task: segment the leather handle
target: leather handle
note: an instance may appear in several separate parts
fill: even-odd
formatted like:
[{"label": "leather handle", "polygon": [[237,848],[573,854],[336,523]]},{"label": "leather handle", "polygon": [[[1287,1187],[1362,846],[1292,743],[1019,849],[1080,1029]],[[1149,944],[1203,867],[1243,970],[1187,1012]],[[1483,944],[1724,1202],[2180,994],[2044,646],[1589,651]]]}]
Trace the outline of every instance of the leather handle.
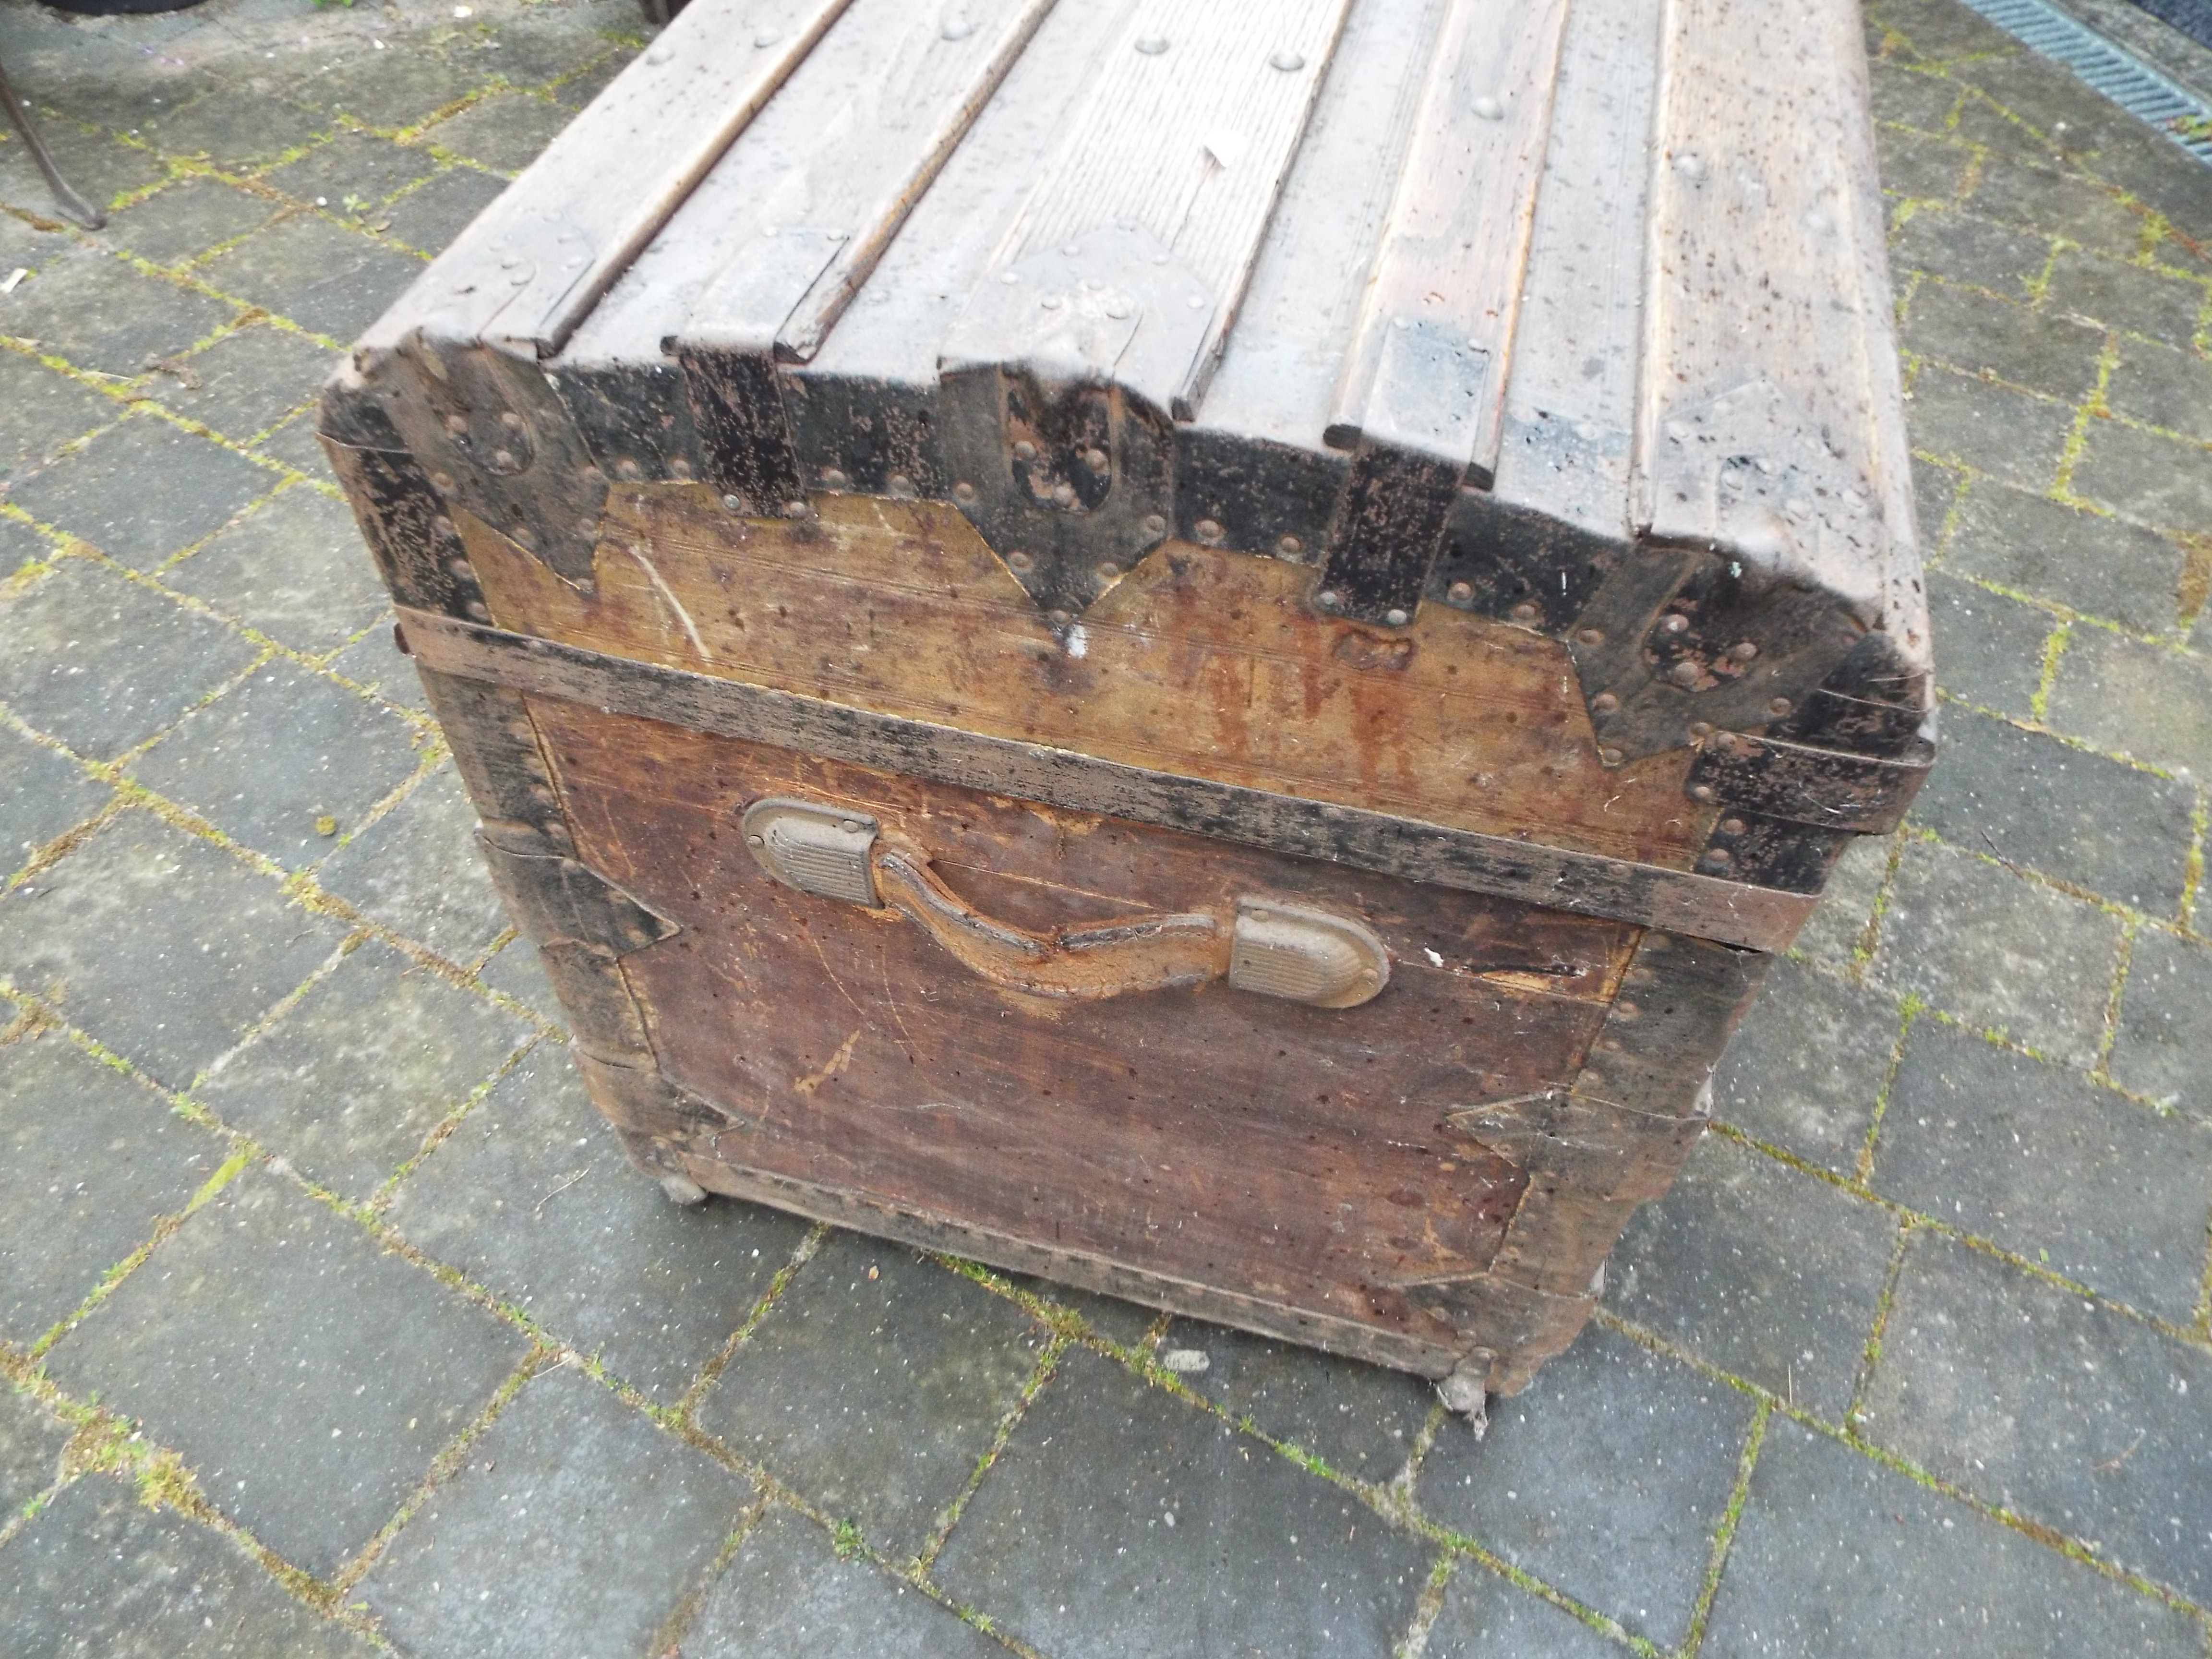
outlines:
[{"label": "leather handle", "polygon": [[1388,981],[1390,959],[1380,939],[1358,921],[1272,899],[1244,897],[1229,921],[1209,913],[1147,914],[1036,933],[989,916],[969,903],[936,876],[926,852],[897,836],[882,834],[873,817],[812,802],[768,797],[748,806],[742,821],[748,848],[771,877],[805,893],[897,912],[923,929],[943,950],[979,977],[1003,988],[1056,1000],[1094,1000],[1226,980],[1236,988],[1323,1007],[1352,1007],[1372,999]]},{"label": "leather handle", "polygon": [[1042,935],[987,916],[955,894],[937,877],[925,856],[878,842],[872,860],[881,901],[921,926],[939,945],[978,976],[1003,988],[1054,999],[1091,1000],[1194,985],[1227,976],[1231,953],[1230,933],[1211,914],[1142,915],[1103,923],[1061,927]]}]

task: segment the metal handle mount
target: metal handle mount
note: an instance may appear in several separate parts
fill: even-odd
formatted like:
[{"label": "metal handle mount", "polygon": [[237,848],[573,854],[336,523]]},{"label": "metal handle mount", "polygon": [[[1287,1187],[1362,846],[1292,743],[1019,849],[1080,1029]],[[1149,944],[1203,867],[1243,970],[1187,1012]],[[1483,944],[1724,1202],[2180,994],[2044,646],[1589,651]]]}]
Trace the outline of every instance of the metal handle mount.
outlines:
[{"label": "metal handle mount", "polygon": [[970,972],[1006,988],[1056,999],[1095,1000],[1226,979],[1234,988],[1329,1009],[1354,1007],[1378,995],[1390,977],[1389,952],[1371,929],[1352,918],[1262,897],[1243,897],[1228,922],[1209,913],[1151,914],[1036,933],[989,917],[969,904],[936,876],[926,853],[882,830],[871,816],[808,801],[769,797],[752,803],[741,819],[746,846],[769,876],[798,891],[872,908],[890,908],[918,925]]}]

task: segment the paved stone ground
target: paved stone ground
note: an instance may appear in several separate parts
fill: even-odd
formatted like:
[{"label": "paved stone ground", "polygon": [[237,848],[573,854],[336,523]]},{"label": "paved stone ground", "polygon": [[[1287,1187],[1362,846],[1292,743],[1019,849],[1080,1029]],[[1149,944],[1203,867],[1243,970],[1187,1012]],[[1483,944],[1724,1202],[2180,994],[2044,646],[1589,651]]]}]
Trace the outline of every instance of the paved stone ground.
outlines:
[{"label": "paved stone ground", "polygon": [[625,4],[335,11],[234,0],[171,18],[82,26],[3,0],[0,46],[80,182],[114,208],[99,237],[57,225],[18,143],[1,153],[0,339],[0,1650],[11,1655],[2205,1655],[2212,1587],[2212,957],[2199,896],[2212,742],[2212,175],[1946,0],[1880,0],[1869,27],[1950,747],[1911,823],[1856,853],[1724,1066],[1720,1128],[1618,1252],[1608,1311],[1478,1443],[1408,1380],[727,1205],[680,1213],[627,1167],[580,1094],[542,975],[504,923],[468,844],[469,815],[308,429],[307,402],[334,353],[641,43]]}]

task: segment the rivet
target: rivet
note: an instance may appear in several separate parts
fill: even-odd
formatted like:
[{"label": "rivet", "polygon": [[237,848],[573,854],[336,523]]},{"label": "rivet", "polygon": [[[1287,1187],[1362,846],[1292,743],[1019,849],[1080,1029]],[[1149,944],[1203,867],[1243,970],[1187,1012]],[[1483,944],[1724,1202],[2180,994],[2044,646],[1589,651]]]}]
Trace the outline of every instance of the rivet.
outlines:
[{"label": "rivet", "polygon": [[673,477],[680,481],[690,481],[693,476],[691,464],[686,459],[679,458],[669,463],[669,470]]},{"label": "rivet", "polygon": [[1705,175],[1705,167],[1699,157],[1692,153],[1684,153],[1674,159],[1674,168],[1682,178],[1694,182]]},{"label": "rivet", "polygon": [[1017,459],[1026,462],[1034,459],[1037,453],[1036,445],[1031,441],[1023,440],[1016,442],[1013,447],[1013,453]]},{"label": "rivet", "polygon": [[1107,316],[1116,320],[1125,319],[1133,314],[1133,305],[1131,301],[1125,296],[1116,294],[1109,297],[1104,307]]},{"label": "rivet", "polygon": [[1709,722],[1700,720],[1692,723],[1689,728],[1689,735],[1695,739],[1703,739],[1711,735],[1714,729]]},{"label": "rivet", "polygon": [[775,45],[781,38],[781,32],[772,27],[761,28],[755,33],[753,45],[757,48],[765,48]]},{"label": "rivet", "polygon": [[909,477],[902,473],[894,473],[887,479],[887,486],[892,496],[900,499],[914,499],[918,495],[918,491]]},{"label": "rivet", "polygon": [[1600,750],[1600,759],[1603,764],[1609,767],[1620,765],[1624,758],[1623,751],[1616,748],[1607,747]]},{"label": "rivet", "polygon": [[1303,55],[1293,51],[1283,50],[1272,53],[1268,60],[1271,67],[1284,72],[1293,72],[1303,68],[1305,61]]},{"label": "rivet", "polygon": [[1167,529],[1167,524],[1164,516],[1158,514],[1146,514],[1141,522],[1141,528],[1147,536],[1159,536],[1164,534]]},{"label": "rivet", "polygon": [[1073,505],[1077,498],[1076,491],[1072,484],[1063,482],[1054,486],[1052,491],[1052,498],[1055,503],[1062,507],[1068,507]]},{"label": "rivet", "polygon": [[1064,307],[1066,302],[1064,297],[1058,294],[1048,294],[1040,296],[1039,303],[1042,308],[1056,311]]},{"label": "rivet", "polygon": [[1791,712],[1792,705],[1789,699],[1783,697],[1776,697],[1769,702],[1766,707],[1768,714],[1779,717],[1786,715]]},{"label": "rivet", "polygon": [[636,459],[623,457],[616,463],[616,471],[618,477],[625,481],[636,481],[641,475],[641,470]]},{"label": "rivet", "polygon": [[722,505],[728,510],[734,513],[743,512],[744,503],[741,497],[734,494],[725,494],[721,498]]},{"label": "rivet", "polygon": [[1748,661],[1759,655],[1759,646],[1751,641],[1741,641],[1729,646],[1728,654],[1733,659],[1739,661]]},{"label": "rivet", "polygon": [[489,623],[491,619],[488,607],[481,601],[472,600],[468,602],[465,608],[468,615],[477,622]]},{"label": "rivet", "polygon": [[453,538],[457,534],[456,528],[449,518],[441,514],[434,517],[431,526],[434,535],[442,538]]},{"label": "rivet", "polygon": [[1034,562],[1030,555],[1023,550],[1016,549],[1006,554],[1006,562],[1010,568],[1018,573],[1026,573],[1033,568]]},{"label": "rivet", "polygon": [[515,459],[511,452],[504,448],[495,450],[491,459],[493,467],[499,471],[511,471],[515,468]]},{"label": "rivet", "polygon": [[466,434],[467,428],[467,420],[459,413],[447,416],[444,424],[448,433],[457,436]]},{"label": "rivet", "polygon": [[1410,620],[1409,613],[1401,607],[1393,607],[1386,611],[1384,619],[1387,625],[1396,627],[1406,626]]},{"label": "rivet", "polygon": [[1446,598],[1448,602],[1458,605],[1471,605],[1474,596],[1474,590],[1471,584],[1464,580],[1455,580],[1447,587]]},{"label": "rivet", "polygon": [[1620,1038],[1609,1036],[1601,1039],[1596,1046],[1602,1051],[1608,1053],[1620,1053],[1623,1046]]},{"label": "rivet", "polygon": [[1593,1090],[1604,1088],[1607,1083],[1604,1074],[1586,1067],[1582,1073],[1581,1081]]},{"label": "rivet", "polygon": [[941,38],[948,41],[956,41],[966,39],[974,33],[974,25],[965,18],[953,17],[946,20],[941,27],[940,33]]},{"label": "rivet", "polygon": [[840,822],[839,828],[842,833],[850,835],[860,833],[862,827],[859,821],[848,819]]},{"label": "rivet", "polygon": [[458,579],[464,580],[475,580],[475,574],[471,562],[465,557],[457,557],[449,562],[447,567],[449,573]]},{"label": "rivet", "polygon": [[1641,1008],[1633,1001],[1624,999],[1616,1002],[1613,1010],[1613,1017],[1626,1020],[1633,1020],[1640,1017]]},{"label": "rivet", "polygon": [[796,519],[806,517],[809,512],[807,503],[802,500],[786,501],[782,507],[782,513],[785,517]]},{"label": "rivet", "polygon": [[974,485],[970,482],[961,481],[956,483],[953,487],[953,494],[956,500],[962,502],[972,502],[976,494]]},{"label": "rivet", "polygon": [[1659,626],[1662,631],[1670,634],[1678,634],[1686,630],[1689,625],[1687,617],[1678,612],[1669,612],[1662,617]]},{"label": "rivet", "polygon": [[1744,832],[1746,826],[1744,821],[1739,817],[1731,817],[1723,821],[1719,826],[1721,832],[1732,836],[1740,836]]},{"label": "rivet", "polygon": [[1193,310],[1203,308],[1208,302],[1203,295],[1194,293],[1187,296],[1186,302],[1187,307]]},{"label": "rivet", "polygon": [[841,490],[846,488],[849,481],[847,474],[840,469],[834,467],[823,469],[819,478],[824,487],[835,490]]},{"label": "rivet", "polygon": [[441,492],[450,493],[454,489],[454,481],[450,475],[442,471],[436,471],[432,474],[431,478],[434,487]]},{"label": "rivet", "polygon": [[1276,545],[1276,551],[1280,556],[1294,559],[1301,556],[1304,550],[1304,543],[1298,536],[1287,534],[1279,538]]},{"label": "rivet", "polygon": [[1201,542],[1210,545],[1220,542],[1224,535],[1223,526],[1217,521],[1211,519],[1200,519],[1194,526],[1195,532]]},{"label": "rivet", "polygon": [[1600,693],[1591,700],[1590,707],[1593,712],[1602,714],[1614,712],[1619,707],[1619,699],[1616,694],[1607,691]]},{"label": "rivet", "polygon": [[746,838],[748,845],[757,848],[764,845],[764,839],[761,835],[749,835]]},{"label": "rivet", "polygon": [[1048,619],[1054,627],[1066,627],[1073,619],[1070,612],[1063,609],[1055,608],[1048,612]]},{"label": "rivet", "polygon": [[1676,664],[1669,672],[1668,677],[1675,684],[1686,688],[1694,686],[1702,677],[1702,672],[1695,660],[1686,658]]},{"label": "rivet", "polygon": [[1487,121],[1501,120],[1504,114],[1503,106],[1497,98],[1487,95],[1476,97],[1472,106],[1473,111],[1479,118]]},{"label": "rivet", "polygon": [[596,538],[599,530],[599,521],[592,518],[586,518],[579,520],[577,527],[580,534],[587,539]]},{"label": "rivet", "polygon": [[1605,637],[1601,629],[1588,628],[1578,631],[1577,637],[1578,641],[1587,647],[1594,647],[1602,644]]},{"label": "rivet", "polygon": [[1524,623],[1537,621],[1540,617],[1540,609],[1534,603],[1524,601],[1515,605],[1510,613],[1512,619]]},{"label": "rivet", "polygon": [[1169,41],[1164,36],[1152,35],[1139,38],[1133,43],[1135,50],[1141,54],[1148,56],[1156,56],[1165,52],[1169,47]]},{"label": "rivet", "polygon": [[1101,581],[1110,582],[1119,578],[1122,573],[1120,566],[1113,561],[1104,561],[1096,566],[1094,574]]},{"label": "rivet", "polygon": [[537,545],[537,538],[533,530],[526,525],[514,528],[510,533],[512,539],[527,550],[535,551]]},{"label": "rivet", "polygon": [[1085,451],[1084,459],[1086,465],[1093,472],[1103,474],[1109,470],[1110,464],[1109,456],[1102,449],[1094,447]]},{"label": "rivet", "polygon": [[1020,280],[1018,273],[1011,270],[1001,272],[999,279],[1002,284],[1010,286],[1018,284]]},{"label": "rivet", "polygon": [[1700,783],[1691,786],[1687,791],[1689,798],[1702,804],[1710,804],[1715,799],[1715,792],[1712,787],[1707,784]]},{"label": "rivet", "polygon": [[500,422],[503,427],[511,431],[519,431],[522,429],[524,423],[522,416],[518,413],[510,410],[502,412]]},{"label": "rivet", "polygon": [[1727,848],[1714,848],[1706,853],[1704,859],[1706,863],[1716,867],[1723,867],[1732,863],[1732,856]]},{"label": "rivet", "polygon": [[1334,589],[1323,589],[1316,596],[1316,604],[1322,608],[1333,610],[1340,604],[1340,596]]}]

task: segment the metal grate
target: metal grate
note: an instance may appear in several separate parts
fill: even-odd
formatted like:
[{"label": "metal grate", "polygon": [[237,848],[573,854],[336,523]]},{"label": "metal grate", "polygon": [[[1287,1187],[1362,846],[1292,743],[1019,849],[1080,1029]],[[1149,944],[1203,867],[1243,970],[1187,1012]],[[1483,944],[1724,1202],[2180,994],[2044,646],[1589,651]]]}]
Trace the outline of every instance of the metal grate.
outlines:
[{"label": "metal grate", "polygon": [[2203,162],[2212,166],[2212,106],[2087,27],[2041,0],[1964,0],[1969,7],[2035,51],[2064,65],[2094,90],[2159,130]]}]

